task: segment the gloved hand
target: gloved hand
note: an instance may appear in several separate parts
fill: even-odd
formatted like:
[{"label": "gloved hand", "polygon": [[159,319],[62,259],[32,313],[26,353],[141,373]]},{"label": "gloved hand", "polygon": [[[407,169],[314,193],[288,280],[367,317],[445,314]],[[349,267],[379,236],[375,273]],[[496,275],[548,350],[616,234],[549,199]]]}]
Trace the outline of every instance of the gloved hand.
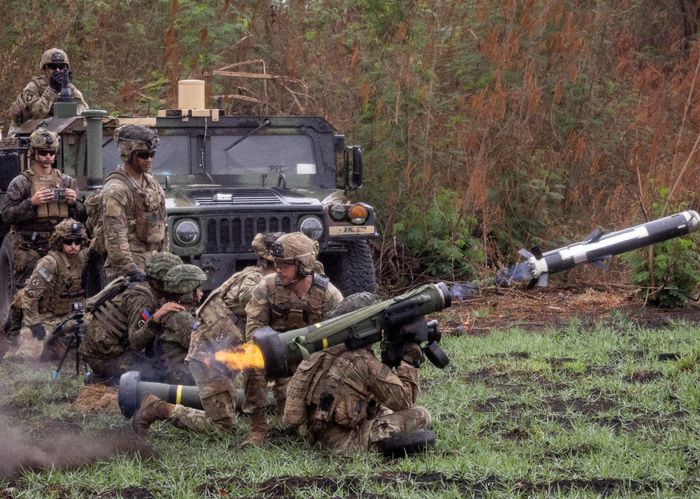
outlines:
[{"label": "gloved hand", "polygon": [[406,362],[414,367],[418,368],[424,362],[425,358],[419,344],[415,343],[410,343],[405,345],[402,361]]},{"label": "gloved hand", "polygon": [[29,328],[32,334],[37,340],[41,341],[45,338],[46,334],[45,327],[41,324],[36,324],[29,326]]},{"label": "gloved hand", "polygon": [[141,270],[136,269],[131,271],[127,273],[127,276],[131,282],[144,282],[148,279],[145,273],[140,271]]},{"label": "gloved hand", "polygon": [[60,92],[62,85],[62,72],[60,71],[54,71],[49,80],[49,84],[51,88],[57,92]]}]

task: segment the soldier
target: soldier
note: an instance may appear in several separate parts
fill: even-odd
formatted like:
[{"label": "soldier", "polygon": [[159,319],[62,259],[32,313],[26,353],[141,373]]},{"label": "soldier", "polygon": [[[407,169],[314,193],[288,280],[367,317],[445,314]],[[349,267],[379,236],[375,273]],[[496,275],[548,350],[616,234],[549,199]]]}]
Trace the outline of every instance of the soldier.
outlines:
[{"label": "soldier", "polygon": [[132,423],[138,433],[145,433],[152,422],[159,420],[169,420],[177,427],[194,431],[228,430],[235,427],[236,419],[235,385],[237,374],[203,361],[202,357],[223,349],[233,347],[242,343],[245,329],[245,306],[250,298],[252,290],[267,274],[274,273],[274,262],[269,250],[281,233],[270,233],[255,235],[252,246],[258,257],[257,265],[247,267],[236,273],[210,294],[197,311],[197,317],[200,323],[192,333],[187,359],[193,377],[198,387],[204,411],[170,404],[150,394],[143,402]]},{"label": "soldier", "polygon": [[8,353],[7,357],[28,360],[51,360],[58,357],[65,345],[60,343],[65,336],[51,336],[56,326],[78,309],[73,304],[78,304],[80,309],[84,307],[85,294],[82,278],[87,256],[87,249],[81,249],[85,234],[81,224],[72,219],[66,219],[57,225],[49,240],[50,250],[47,255],[40,259],[29,279],[22,295],[21,304],[23,315],[23,322],[17,346]]},{"label": "soldier", "polygon": [[30,168],[13,179],[8,187],[7,194],[2,209],[3,222],[11,227],[11,234],[13,245],[13,260],[14,283],[17,288],[22,288],[26,279],[32,271],[38,260],[48,252],[48,239],[57,223],[70,217],[77,221],[85,221],[85,211],[75,179],[52,167],[61,141],[57,134],[40,127],[31,134],[29,147],[27,152],[32,162]]},{"label": "soldier", "polygon": [[[246,336],[250,338],[255,330],[264,326],[270,326],[279,333],[321,321],[326,313],[342,300],[342,294],[326,277],[316,272],[317,267],[318,244],[300,232],[282,235],[275,243],[271,250],[276,268],[276,273],[265,276],[260,284],[254,288],[251,298],[246,307],[247,320],[246,327]],[[266,381],[262,370],[250,370],[244,389],[245,393],[244,410],[251,415],[251,432],[243,445],[257,445],[265,442],[267,431],[266,412],[267,406]],[[274,391],[276,402],[276,416],[282,417],[286,396],[286,384],[289,378],[275,380]]]},{"label": "soldier", "polygon": [[120,375],[128,370],[141,370],[145,379],[157,379],[159,375],[154,366],[154,362],[145,355],[144,349],[154,341],[156,335],[160,330],[160,320],[169,313],[184,310],[183,306],[173,302],[169,302],[158,308],[159,301],[163,294],[163,280],[168,270],[183,263],[176,255],[161,251],[150,258],[145,267],[147,282],[134,282],[123,276],[112,281],[99,293],[88,300],[85,319],[85,336],[81,344],[80,351],[92,369],[94,381],[109,384],[117,382]]},{"label": "soldier", "polygon": [[[40,119],[46,117],[50,114],[52,106],[61,90],[62,74],[62,69],[70,69],[70,64],[67,54],[62,50],[55,47],[44,52],[39,63],[39,68],[43,74],[32,79],[25,87],[10,107],[11,124],[8,135],[14,135],[21,124],[30,119]],[[70,82],[70,90],[77,104],[77,112],[81,113],[89,108],[83,97],[82,93]],[[72,72],[69,72],[69,77],[72,78]]]},{"label": "soldier", "polygon": [[165,220],[166,216],[164,192],[155,177],[149,173],[159,140],[157,132],[146,127],[128,124],[117,128],[114,135],[123,164],[116,171],[109,175],[102,190],[102,206],[104,245],[107,256],[105,266],[108,279],[113,279],[121,275],[144,279],[143,271],[145,262],[150,256],[159,251],[167,251],[169,246],[167,237]]},{"label": "soldier", "polygon": [[[285,423],[295,426],[312,441],[343,451],[376,450],[393,455],[420,450],[434,443],[435,435],[430,429],[432,416],[424,407],[413,406],[419,393],[418,368],[424,359],[421,349],[417,344],[408,345],[400,365],[393,371],[374,356],[371,346],[349,351],[344,343],[312,354],[300,364],[289,383],[284,418]],[[331,318],[377,302],[376,296],[369,293],[357,293],[343,300],[326,318]]]},{"label": "soldier", "polygon": [[182,264],[173,267],[166,273],[163,279],[163,287],[165,303],[159,310],[167,307],[168,312],[163,315],[160,321],[152,324],[155,331],[154,337],[151,344],[146,347],[147,356],[154,359],[159,373],[158,381],[176,384],[190,385],[194,384],[188,365],[185,361],[190,345],[190,338],[198,324],[192,313],[200,301],[203,295],[201,287],[207,280],[206,274],[197,266],[188,264]]}]

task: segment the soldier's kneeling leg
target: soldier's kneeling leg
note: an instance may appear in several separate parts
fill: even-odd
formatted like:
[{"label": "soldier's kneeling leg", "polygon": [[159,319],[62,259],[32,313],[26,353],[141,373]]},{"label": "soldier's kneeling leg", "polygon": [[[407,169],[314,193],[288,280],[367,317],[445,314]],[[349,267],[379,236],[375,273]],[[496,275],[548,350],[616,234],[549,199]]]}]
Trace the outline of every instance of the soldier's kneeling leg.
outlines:
[{"label": "soldier's kneeling leg", "polygon": [[229,429],[235,427],[237,417],[236,410],[236,392],[234,383],[231,379],[223,377],[199,381],[194,369],[193,376],[197,381],[201,402],[207,417],[211,419],[214,423],[224,428]]}]

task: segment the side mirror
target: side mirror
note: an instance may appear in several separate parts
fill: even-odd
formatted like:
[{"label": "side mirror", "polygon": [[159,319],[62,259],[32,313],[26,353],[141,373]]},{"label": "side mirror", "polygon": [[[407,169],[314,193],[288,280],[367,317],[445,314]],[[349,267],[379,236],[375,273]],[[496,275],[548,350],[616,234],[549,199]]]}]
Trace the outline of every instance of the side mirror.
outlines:
[{"label": "side mirror", "polygon": [[343,187],[347,190],[355,190],[361,187],[363,180],[363,160],[361,146],[348,146],[344,152],[344,168],[345,178]]}]

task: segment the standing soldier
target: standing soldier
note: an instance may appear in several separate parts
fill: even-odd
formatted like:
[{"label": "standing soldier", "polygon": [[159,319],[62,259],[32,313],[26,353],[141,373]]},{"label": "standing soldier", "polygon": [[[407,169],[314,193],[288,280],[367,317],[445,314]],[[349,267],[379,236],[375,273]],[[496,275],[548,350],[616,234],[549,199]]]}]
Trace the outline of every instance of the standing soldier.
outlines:
[{"label": "standing soldier", "polygon": [[58,224],[49,240],[50,250],[47,255],[40,259],[29,279],[22,295],[21,304],[23,315],[23,325],[16,348],[8,352],[8,357],[29,360],[45,359],[49,360],[58,357],[62,350],[58,343],[62,341],[61,337],[50,337],[55,327],[75,310],[74,304],[78,304],[81,310],[84,304],[85,293],[82,281],[82,274],[86,265],[87,249],[81,249],[85,234],[81,223],[70,218]]},{"label": "standing soldier", "polygon": [[[75,179],[52,167],[60,144],[59,136],[55,133],[39,127],[31,134],[29,147],[27,153],[31,161],[30,167],[12,180],[8,188],[2,210],[2,221],[11,227],[10,236],[13,248],[13,282],[17,289],[23,288],[26,280],[33,270],[38,260],[49,252],[48,239],[57,223],[70,217],[77,221],[85,221],[85,211]],[[11,310],[9,331],[18,331],[21,324],[20,293],[15,296]]]},{"label": "standing soldier", "polygon": [[160,320],[170,312],[183,310],[184,306],[170,302],[158,308],[163,292],[163,279],[169,269],[182,263],[182,259],[165,251],[154,255],[146,264],[145,269],[147,278],[147,282],[134,282],[124,276],[114,280],[102,291],[88,300],[85,318],[85,336],[81,344],[80,351],[92,369],[94,381],[109,384],[115,383],[124,372],[131,370],[141,370],[145,379],[157,379],[158,375],[151,359],[146,357],[144,349],[153,342],[160,329]]},{"label": "standing soldier", "polygon": [[[246,307],[247,320],[246,327],[246,335],[249,339],[257,328],[269,326],[279,332],[283,332],[319,322],[329,310],[342,300],[342,294],[326,277],[316,272],[318,268],[317,262],[318,244],[300,232],[282,235],[272,247],[271,251],[276,268],[276,273],[265,276],[260,284],[254,288],[251,298]],[[244,410],[251,415],[251,433],[243,445],[259,445],[266,441],[267,431],[266,412],[267,406],[266,381],[262,370],[251,370],[244,388],[245,394]],[[286,396],[286,388],[289,378],[275,380],[274,392],[276,401],[276,415],[282,418]]]},{"label": "standing soldier", "polygon": [[[371,346],[349,351],[344,343],[312,354],[300,364],[289,382],[284,418],[285,423],[295,426],[313,442],[319,442],[337,450],[352,451],[378,450],[388,455],[401,455],[424,449],[434,443],[435,435],[431,430],[431,415],[424,407],[413,406],[419,393],[419,379],[418,368],[425,358],[418,344],[408,344],[399,366],[394,371],[374,356]],[[346,298],[327,315],[326,319],[338,316],[377,302],[377,297],[369,293],[357,293]]]},{"label": "standing soldier", "polygon": [[245,306],[249,301],[253,288],[268,274],[274,273],[274,262],[269,250],[281,233],[270,233],[255,235],[252,246],[258,257],[257,265],[247,267],[236,273],[210,294],[197,311],[197,317],[201,323],[192,332],[187,361],[198,388],[204,411],[170,404],[151,394],[143,402],[132,423],[137,432],[145,433],[152,422],[159,420],[169,420],[177,427],[194,431],[229,430],[236,425],[236,382],[237,374],[203,361],[201,356],[208,356],[217,351],[237,346],[243,342],[246,321]]},{"label": "standing soldier", "polygon": [[116,171],[109,175],[102,190],[102,206],[104,245],[107,257],[105,265],[108,281],[122,275],[127,275],[134,279],[145,279],[143,272],[146,260],[158,251],[167,251],[169,247],[166,231],[165,195],[163,190],[154,176],[149,173],[159,140],[157,132],[147,127],[129,124],[117,128],[114,135],[123,164]]},{"label": "standing soldier", "polygon": [[[62,74],[63,69],[70,69],[70,63],[67,55],[62,49],[52,48],[43,53],[39,65],[42,75],[34,78],[28,83],[10,107],[11,124],[9,131],[9,135],[15,134],[19,126],[26,121],[32,119],[40,119],[46,117],[50,114],[52,106],[61,90]],[[82,93],[70,82],[70,91],[77,104],[77,112],[81,113],[89,108],[83,97]],[[69,72],[69,78],[72,78],[72,72]]]}]

